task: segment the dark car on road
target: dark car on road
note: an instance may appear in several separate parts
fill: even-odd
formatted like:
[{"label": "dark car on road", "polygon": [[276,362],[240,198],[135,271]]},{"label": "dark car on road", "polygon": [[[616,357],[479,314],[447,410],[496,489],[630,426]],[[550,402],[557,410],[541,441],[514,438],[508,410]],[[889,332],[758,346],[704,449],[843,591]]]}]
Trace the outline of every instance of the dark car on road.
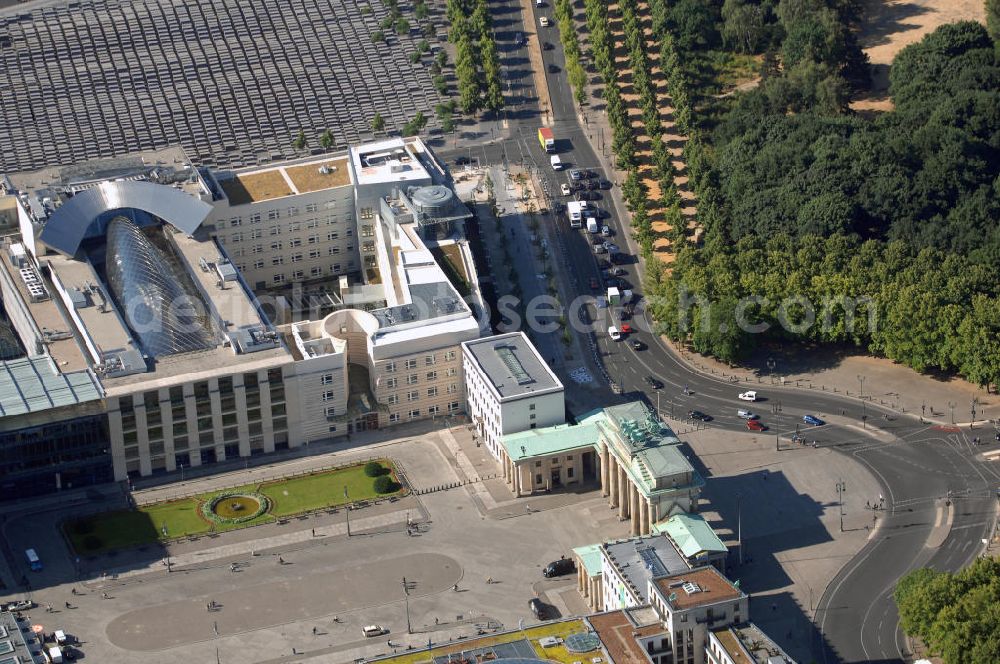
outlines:
[{"label": "dark car on road", "polygon": [[652,375],[644,377],[644,381],[653,389],[660,389],[663,387],[663,383]]},{"label": "dark car on road", "polygon": [[688,412],[688,419],[699,420],[704,422],[711,421],[712,417],[700,411],[696,410],[692,410]]},{"label": "dark car on road", "polygon": [[641,341],[637,340],[630,341],[632,348],[636,351],[640,351],[645,350],[647,346]]},{"label": "dark car on road", "polygon": [[543,50],[553,50],[554,47],[552,43],[548,42],[544,42],[543,45]]},{"label": "dark car on road", "polygon": [[548,564],[543,570],[543,576],[547,578],[551,578],[568,574],[575,571],[575,565],[572,559],[568,559],[564,557]]},{"label": "dark car on road", "polygon": [[532,598],[529,602],[529,608],[537,620],[544,620],[547,618],[548,614],[546,607],[538,598]]},{"label": "dark car on road", "polygon": [[803,422],[810,425],[815,426],[822,426],[826,423],[819,418],[810,414],[808,414],[803,417]]},{"label": "dark car on road", "polygon": [[605,179],[601,179],[600,181],[599,179],[599,185],[600,189],[607,190],[611,188],[612,184],[611,182]]},{"label": "dark car on road", "polygon": [[524,35],[520,32],[516,32],[514,40],[515,44],[519,47],[525,45],[526,41]]},{"label": "dark car on road", "polygon": [[629,254],[619,253],[615,253],[610,256],[611,262],[616,265],[631,262],[631,257]]},{"label": "dark car on road", "polygon": [[471,159],[466,156],[460,156],[455,159],[455,165],[466,165],[471,163]]},{"label": "dark car on road", "polygon": [[549,73],[553,74],[557,73],[561,70],[559,66],[555,64],[550,63],[547,67]]}]

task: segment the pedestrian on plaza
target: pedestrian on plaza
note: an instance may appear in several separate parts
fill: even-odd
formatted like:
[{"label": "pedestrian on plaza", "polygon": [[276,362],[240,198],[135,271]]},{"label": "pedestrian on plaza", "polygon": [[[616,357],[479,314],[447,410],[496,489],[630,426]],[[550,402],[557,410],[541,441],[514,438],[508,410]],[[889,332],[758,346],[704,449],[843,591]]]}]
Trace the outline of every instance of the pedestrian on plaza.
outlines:
[{"label": "pedestrian on plaza", "polygon": [[435,620],[435,625],[439,625],[439,618],[436,617]]},{"label": "pedestrian on plaza", "polygon": [[453,590],[454,592],[458,592],[458,585],[457,583],[453,585]]},{"label": "pedestrian on plaza", "polygon": [[315,636],[317,633],[317,628],[315,627],[313,627],[312,630],[313,635]]},{"label": "pedestrian on plaza", "polygon": [[107,592],[102,592],[102,598],[105,599],[110,599],[110,598]]},{"label": "pedestrian on plaza", "polygon": [[338,623],[339,625],[340,621],[339,616],[334,616],[333,621],[334,623]]},{"label": "pedestrian on plaza", "polygon": [[866,501],[866,509],[870,509],[871,506],[870,501]]},{"label": "pedestrian on plaza", "polygon": [[493,581],[492,577],[488,577],[486,581],[487,583],[491,585],[493,582]]},{"label": "pedestrian on plaza", "polygon": [[278,561],[279,565],[281,565],[285,564],[285,561],[283,559],[283,557],[279,556]]},{"label": "pedestrian on plaza", "polygon": [[209,613],[211,610],[211,603],[207,603],[206,605],[206,609]]},{"label": "pedestrian on plaza", "polygon": [[315,528],[312,528],[311,532],[313,537],[317,536],[316,535],[316,532]]},{"label": "pedestrian on plaza", "polygon": [[71,607],[71,605],[69,601],[65,602],[65,607],[66,609],[70,609]]}]

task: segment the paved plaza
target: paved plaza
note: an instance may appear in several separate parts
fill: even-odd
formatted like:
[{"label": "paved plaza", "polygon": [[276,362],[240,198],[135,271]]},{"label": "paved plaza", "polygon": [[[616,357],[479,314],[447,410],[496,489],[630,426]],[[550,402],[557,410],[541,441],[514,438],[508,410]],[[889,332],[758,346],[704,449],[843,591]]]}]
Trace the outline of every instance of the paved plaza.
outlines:
[{"label": "paved plaza", "polygon": [[[35,601],[57,607],[51,615],[37,609],[32,618],[49,630],[64,629],[86,641],[83,651],[96,661],[122,661],[139,656],[143,662],[212,661],[217,648],[222,661],[267,662],[305,661],[346,662],[403,647],[442,643],[531,618],[526,601],[536,595],[563,617],[587,612],[573,576],[544,580],[540,568],[576,546],[625,536],[627,529],[595,486],[516,500],[496,473],[496,466],[463,424],[434,430],[430,422],[390,432],[368,432],[340,445],[314,447],[312,455],[137,491],[141,499],[170,497],[346,463],[376,455],[391,458],[403,468],[419,495],[352,511],[350,538],[345,510],[325,511],[308,517],[84,561],[83,579],[75,580],[71,556],[51,534],[57,519],[68,511],[93,509],[92,505],[35,510],[8,519],[4,530],[15,546],[38,541],[48,566],[36,581]],[[753,596],[754,619],[795,650],[805,638],[810,594],[818,597],[826,583],[868,538],[864,499],[877,493],[877,483],[860,465],[828,450],[799,448],[775,452],[773,437],[708,430],[685,432],[684,423],[674,423],[708,477],[704,503],[705,515],[731,547],[735,544],[737,505],[740,499],[746,560],[731,555],[731,572]],[[845,480],[846,533],[839,534],[835,478]],[[392,630],[386,639],[364,639],[360,627],[376,622]],[[408,536],[407,521],[418,528]]]},{"label": "paved plaza", "polygon": [[[0,131],[0,172],[23,170],[181,144],[197,164],[237,167],[297,156],[292,144],[300,129],[305,132],[310,150],[321,151],[318,136],[329,127],[337,149],[370,138],[370,121],[380,111],[388,129],[399,129],[420,110],[437,127],[434,106],[443,100],[432,85],[429,54],[415,65],[409,60],[421,39],[420,26],[409,11],[410,31],[403,35],[384,29],[386,42],[374,44],[371,37],[389,12],[381,2],[355,3],[342,0],[284,0],[280,3],[225,0],[210,2],[96,0],[92,2],[36,2],[0,11],[0,104],[6,112]],[[431,49],[441,47],[436,37],[430,37]]]}]

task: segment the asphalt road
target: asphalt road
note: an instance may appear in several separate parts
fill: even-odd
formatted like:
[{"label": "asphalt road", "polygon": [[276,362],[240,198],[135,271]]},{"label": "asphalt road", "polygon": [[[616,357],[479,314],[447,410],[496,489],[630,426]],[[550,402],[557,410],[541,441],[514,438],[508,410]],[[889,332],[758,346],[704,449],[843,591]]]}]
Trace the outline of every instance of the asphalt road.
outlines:
[{"label": "asphalt road", "polygon": [[[969,564],[980,552],[994,525],[1000,476],[978,454],[995,446],[992,436],[977,432],[991,445],[977,448],[970,443],[976,432],[929,426],[909,417],[896,417],[859,401],[834,394],[768,384],[758,386],[738,385],[693,371],[643,325],[621,343],[608,339],[605,320],[594,323],[594,336],[608,377],[621,387],[621,395],[608,390],[595,396],[606,403],[642,397],[664,414],[684,417],[689,410],[701,410],[713,418],[709,426],[742,431],[747,426],[735,411],[749,404],[736,398],[740,391],[756,387],[763,400],[749,405],[776,436],[776,445],[792,446],[791,437],[799,431],[808,440],[850,455],[871,470],[883,487],[884,509],[873,511],[874,532],[865,548],[836,575],[816,606],[814,657],[825,664],[836,662],[901,662],[906,651],[891,593],[897,579],[914,568],[928,565],[941,570],[957,570]],[[461,150],[442,151],[446,158],[463,154],[485,163],[518,163],[533,168],[554,194],[568,172],[553,172],[534,135],[541,123],[525,52],[513,43],[515,32],[538,31],[540,43],[550,42],[554,48],[542,51],[553,114],[551,126],[557,140],[557,152],[569,168],[588,168],[606,176],[587,135],[599,146],[604,137],[578,122],[556,28],[524,27],[510,0],[504,28],[498,30],[505,67],[512,75],[511,99],[515,103],[508,116],[509,137],[494,143],[464,146]],[[601,276],[586,230],[570,229],[565,216],[549,215],[546,220],[560,236],[572,268],[560,276],[575,285],[581,295],[590,295],[589,280]],[[628,241],[621,220],[621,202],[616,189],[597,204],[610,213],[610,224],[623,251]],[[953,505],[953,520],[946,539],[933,549],[925,545],[947,513],[949,500]],[[808,427],[801,419],[807,412],[828,421],[823,427]],[[633,263],[626,278],[641,298],[640,278]],[[650,389],[645,377],[653,376],[665,385],[661,390]],[[534,14],[552,16],[550,7],[534,8]],[[636,351],[628,341],[640,340],[647,348]],[[870,435],[869,426],[878,428],[879,435]],[[608,314],[590,309],[590,315]]]}]

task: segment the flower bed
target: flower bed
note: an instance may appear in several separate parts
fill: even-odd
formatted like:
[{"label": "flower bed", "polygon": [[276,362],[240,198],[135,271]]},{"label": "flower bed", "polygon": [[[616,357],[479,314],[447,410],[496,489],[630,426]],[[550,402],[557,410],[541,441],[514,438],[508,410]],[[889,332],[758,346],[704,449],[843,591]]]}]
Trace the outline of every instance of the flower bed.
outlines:
[{"label": "flower bed", "polygon": [[[219,524],[235,524],[244,523],[254,520],[268,511],[270,507],[270,500],[265,495],[258,493],[234,492],[226,492],[217,495],[202,503],[200,508],[203,516],[211,522]],[[253,501],[256,505],[256,509],[237,510],[233,509],[227,509],[227,500],[232,505],[242,505],[246,502]]]}]

